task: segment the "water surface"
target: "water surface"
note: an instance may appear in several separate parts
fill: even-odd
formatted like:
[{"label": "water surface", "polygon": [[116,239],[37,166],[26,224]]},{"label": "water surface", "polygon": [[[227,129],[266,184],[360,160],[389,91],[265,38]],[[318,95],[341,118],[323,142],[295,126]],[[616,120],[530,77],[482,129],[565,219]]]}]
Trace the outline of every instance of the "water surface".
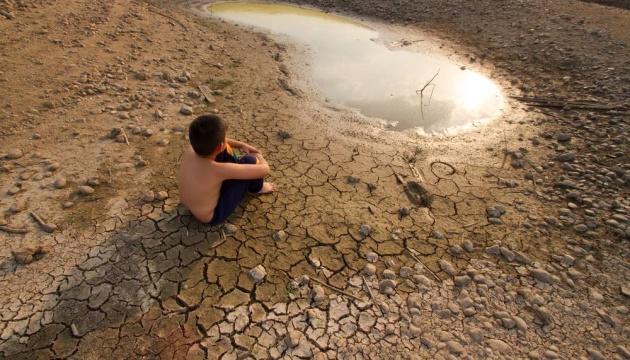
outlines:
[{"label": "water surface", "polygon": [[[284,36],[306,47],[310,57],[308,71],[312,81],[320,95],[334,104],[355,109],[366,116],[379,118],[396,123],[395,129],[402,130],[412,128],[429,133],[451,132],[485,122],[499,115],[503,105],[503,98],[497,85],[481,74],[470,70],[464,70],[445,56],[414,51],[399,47],[392,47],[380,40],[378,32],[352,19],[316,10],[283,4],[239,2],[226,2],[209,5],[208,10],[212,15],[225,20],[264,29],[274,35]],[[421,97],[418,91],[425,87]]]}]

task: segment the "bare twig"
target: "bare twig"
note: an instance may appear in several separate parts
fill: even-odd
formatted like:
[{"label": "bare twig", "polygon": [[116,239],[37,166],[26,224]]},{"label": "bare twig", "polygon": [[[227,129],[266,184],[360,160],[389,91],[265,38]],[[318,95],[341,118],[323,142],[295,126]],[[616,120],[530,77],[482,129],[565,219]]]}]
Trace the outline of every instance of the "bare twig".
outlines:
[{"label": "bare twig", "polygon": [[124,129],[124,128],[121,127],[120,129],[121,131],[121,135],[123,136],[124,142],[125,140],[126,145],[130,145],[128,137]]},{"label": "bare twig", "polygon": [[188,31],[187,27],[180,21],[177,19],[169,15],[165,14],[162,13],[156,10],[151,7],[148,7],[148,10],[153,13],[161,16],[173,21],[177,23],[186,31]]},{"label": "bare twig", "polygon": [[504,167],[508,156],[507,139],[507,137],[505,131],[503,131],[504,139],[504,146],[503,151],[504,155],[501,167],[502,168]]},{"label": "bare twig", "polygon": [[329,289],[337,292],[358,301],[363,302],[364,302],[364,300],[360,298],[341,289],[337,288],[322,281],[316,278],[311,277],[310,280],[315,282]]},{"label": "bare twig", "polygon": [[27,229],[13,228],[8,226],[0,225],[0,231],[2,231],[15,234],[25,234],[29,232],[29,230]]},{"label": "bare twig", "polygon": [[[440,69],[438,69],[434,76],[419,90],[417,90],[415,94],[420,95],[420,103],[421,117],[423,122],[424,120],[424,114],[423,110],[424,104],[423,100],[424,96],[424,92],[428,86],[430,86],[435,78],[436,78],[440,71]],[[431,97],[432,99],[433,90],[432,91],[431,93]],[[434,83],[432,89],[435,89],[434,88],[435,86]]]},{"label": "bare twig", "polygon": [[372,303],[378,307],[381,312],[382,314],[383,312],[383,311],[380,304],[373,294],[371,289],[367,281],[363,275],[361,275],[362,280],[365,287],[371,299]]},{"label": "bare twig", "polygon": [[43,219],[34,212],[30,212],[31,217],[33,218],[44,231],[50,233],[54,232],[57,228],[57,226],[53,224],[46,223]]},{"label": "bare twig", "polygon": [[423,266],[437,281],[441,282],[441,279],[417,257],[414,250],[409,248],[404,249],[407,250],[408,253],[412,258]]},{"label": "bare twig", "polygon": [[437,175],[434,171],[433,168],[435,164],[441,164],[446,166],[450,168],[451,172],[445,175],[447,176],[454,175],[456,172],[456,170],[454,166],[444,161],[439,160],[435,160],[430,163],[430,170],[433,174],[435,176],[439,179],[443,178],[442,177]]}]

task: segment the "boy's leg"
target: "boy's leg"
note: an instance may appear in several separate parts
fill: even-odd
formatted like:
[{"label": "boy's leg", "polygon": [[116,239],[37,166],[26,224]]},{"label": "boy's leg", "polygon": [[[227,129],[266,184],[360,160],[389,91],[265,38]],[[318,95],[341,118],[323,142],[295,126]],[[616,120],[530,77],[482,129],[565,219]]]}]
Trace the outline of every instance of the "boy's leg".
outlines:
[{"label": "boy's leg", "polygon": [[[245,180],[237,180],[233,179],[224,181],[221,186],[219,199],[210,224],[214,225],[225,221],[229,215],[233,212],[248,192],[253,193],[259,192],[261,190],[263,183],[263,179]],[[238,160],[240,164],[255,164],[257,160],[254,156],[247,155]]]}]

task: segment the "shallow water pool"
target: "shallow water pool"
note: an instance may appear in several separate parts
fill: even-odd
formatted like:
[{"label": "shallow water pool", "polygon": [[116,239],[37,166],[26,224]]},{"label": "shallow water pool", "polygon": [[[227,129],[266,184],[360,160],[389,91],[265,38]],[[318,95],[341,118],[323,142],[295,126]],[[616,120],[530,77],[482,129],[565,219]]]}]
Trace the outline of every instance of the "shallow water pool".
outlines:
[{"label": "shallow water pool", "polygon": [[308,74],[318,93],[334,105],[355,109],[365,116],[383,119],[394,124],[393,128],[398,130],[415,129],[420,132],[433,133],[449,133],[479,125],[498,116],[501,112],[504,102],[500,89],[494,82],[477,72],[463,69],[443,55],[430,54],[391,46],[381,39],[378,32],[353,19],[316,10],[283,4],[239,2],[224,2],[209,5],[207,9],[214,16],[225,20],[255,27],[276,35],[286,37],[306,48],[309,56]]}]

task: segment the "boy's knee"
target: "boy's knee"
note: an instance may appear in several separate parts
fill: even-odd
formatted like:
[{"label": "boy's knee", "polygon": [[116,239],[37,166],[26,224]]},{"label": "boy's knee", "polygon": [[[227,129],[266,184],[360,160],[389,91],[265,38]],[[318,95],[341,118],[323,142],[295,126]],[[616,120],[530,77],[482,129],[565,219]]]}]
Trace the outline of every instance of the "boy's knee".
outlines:
[{"label": "boy's knee", "polygon": [[255,164],[257,163],[257,159],[255,156],[249,155],[244,155],[239,159],[239,163],[244,164]]}]

